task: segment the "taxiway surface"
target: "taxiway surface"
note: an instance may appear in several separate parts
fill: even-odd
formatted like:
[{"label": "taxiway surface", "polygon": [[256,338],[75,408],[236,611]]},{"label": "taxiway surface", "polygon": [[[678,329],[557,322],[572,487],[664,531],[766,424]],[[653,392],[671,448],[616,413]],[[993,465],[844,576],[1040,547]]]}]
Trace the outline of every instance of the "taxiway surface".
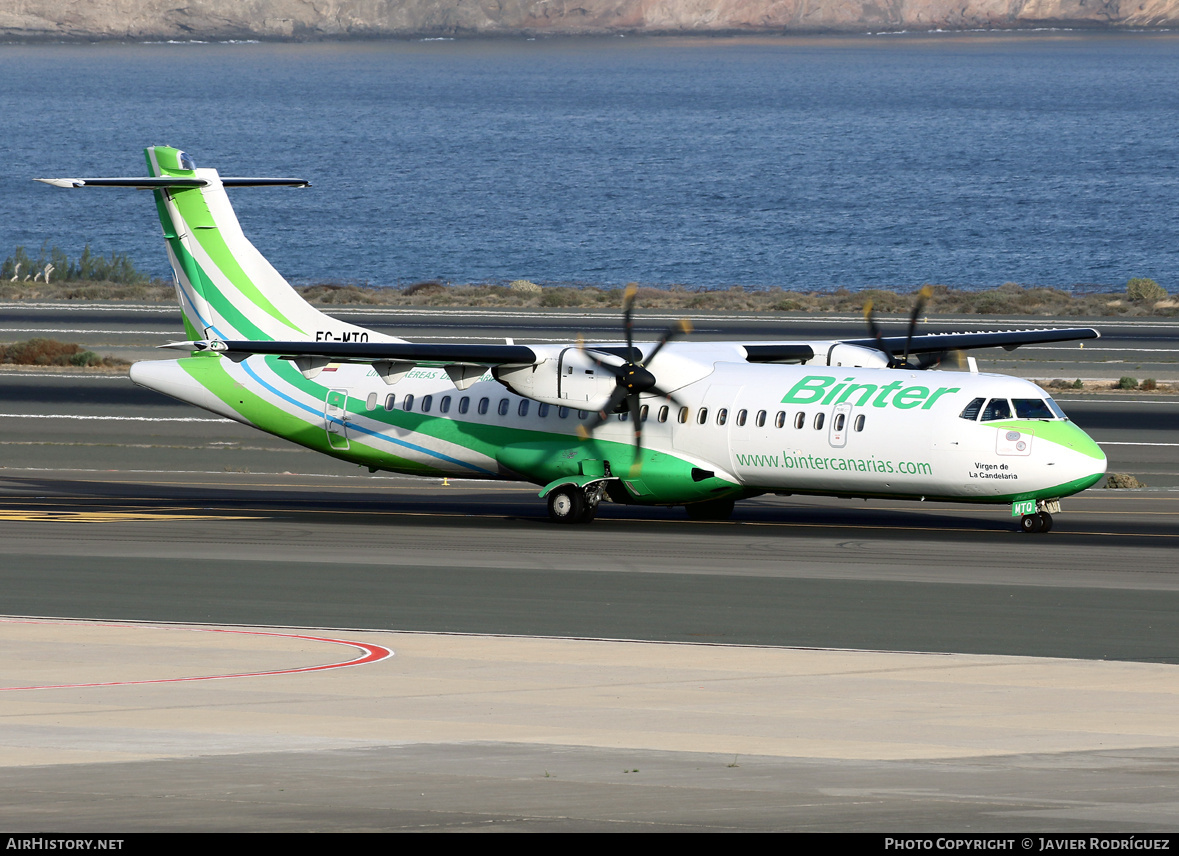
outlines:
[{"label": "taxiway surface", "polygon": [[[374,477],[136,388],[120,376],[14,371],[0,375],[0,577],[7,649],[3,686],[0,690],[0,815],[12,830],[257,829],[543,829],[1171,830],[1179,813],[1179,787],[1169,773],[1179,752],[1179,576],[1174,559],[1179,533],[1179,400],[1168,397],[1059,396],[1067,411],[1105,446],[1113,469],[1134,473],[1151,487],[1141,491],[1092,491],[1068,500],[1052,534],[1021,537],[1003,508],[768,497],[742,503],[732,523],[690,523],[679,511],[608,506],[591,527],[552,527],[532,487]],[[311,633],[392,648],[394,658],[341,670],[266,675],[330,661],[320,644],[288,638]],[[146,328],[124,334],[128,351],[147,354]],[[96,311],[70,329],[114,330]],[[229,626],[281,636],[210,634]],[[1134,329],[1126,329],[1120,360],[1134,354]],[[1045,362],[1024,367],[1032,377],[1049,373]]]}]

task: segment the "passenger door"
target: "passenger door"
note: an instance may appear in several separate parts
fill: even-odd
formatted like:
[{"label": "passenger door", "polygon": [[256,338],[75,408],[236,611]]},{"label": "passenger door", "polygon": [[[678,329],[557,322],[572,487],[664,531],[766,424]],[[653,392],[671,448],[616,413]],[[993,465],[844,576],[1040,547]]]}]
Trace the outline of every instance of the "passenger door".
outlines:
[{"label": "passenger door", "polygon": [[347,407],[348,397],[348,391],[343,389],[334,389],[328,391],[325,401],[324,416],[328,441],[330,448],[340,450],[347,450],[350,445],[347,429],[349,418]]}]

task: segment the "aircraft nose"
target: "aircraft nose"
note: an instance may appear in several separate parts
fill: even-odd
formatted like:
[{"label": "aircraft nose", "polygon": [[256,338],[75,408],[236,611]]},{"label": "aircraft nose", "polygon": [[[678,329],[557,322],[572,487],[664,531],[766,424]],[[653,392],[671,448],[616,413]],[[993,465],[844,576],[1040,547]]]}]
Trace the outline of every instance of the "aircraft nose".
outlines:
[{"label": "aircraft nose", "polygon": [[1068,459],[1069,486],[1074,488],[1074,492],[1090,487],[1102,478],[1107,471],[1108,460],[1101,446],[1074,423],[1064,423],[1061,433],[1052,439],[1069,450]]}]

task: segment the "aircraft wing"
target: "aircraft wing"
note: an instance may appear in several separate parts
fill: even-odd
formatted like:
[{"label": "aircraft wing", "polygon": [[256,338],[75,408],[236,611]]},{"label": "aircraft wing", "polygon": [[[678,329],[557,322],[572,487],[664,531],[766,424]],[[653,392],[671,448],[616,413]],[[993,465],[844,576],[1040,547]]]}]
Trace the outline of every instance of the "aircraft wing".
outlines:
[{"label": "aircraft wing", "polygon": [[387,342],[231,341],[203,340],[168,344],[162,347],[184,350],[213,351],[232,357],[256,354],[273,355],[290,358],[304,357],[342,363],[369,363],[381,361],[410,362],[421,365],[467,364],[489,366],[509,364],[531,364],[543,358],[528,346],[501,344],[429,344],[402,342]]},{"label": "aircraft wing", "polygon": [[[1065,328],[1018,331],[1002,331],[967,333],[934,333],[914,335],[908,349],[910,354],[957,350],[967,350],[991,347],[1001,347],[1011,352],[1022,345],[1039,344],[1067,341],[1095,339],[1100,337],[1099,331],[1091,328]],[[904,351],[907,337],[901,336],[883,337],[882,342],[886,347],[895,352]],[[866,347],[877,347],[878,343],[876,339],[867,338],[847,341],[846,343]]]},{"label": "aircraft wing", "polygon": [[[338,362],[369,363],[384,361],[440,366],[458,364],[491,366],[533,364],[543,359],[545,355],[527,345],[490,344],[386,342],[234,341],[203,340],[168,344],[161,347],[193,351],[217,351],[231,357],[264,354]],[[1034,330],[961,333],[934,333],[915,335],[909,340],[903,336],[841,340],[837,344],[880,350],[882,346],[892,353],[929,354],[997,347],[1010,351],[1025,345],[1096,339],[1101,335],[1093,328],[1060,328]],[[832,342],[742,343],[746,361],[754,363],[787,362],[808,362],[816,356],[816,347],[827,349]],[[610,353],[625,358],[628,352],[622,347],[589,345],[595,351]]]}]

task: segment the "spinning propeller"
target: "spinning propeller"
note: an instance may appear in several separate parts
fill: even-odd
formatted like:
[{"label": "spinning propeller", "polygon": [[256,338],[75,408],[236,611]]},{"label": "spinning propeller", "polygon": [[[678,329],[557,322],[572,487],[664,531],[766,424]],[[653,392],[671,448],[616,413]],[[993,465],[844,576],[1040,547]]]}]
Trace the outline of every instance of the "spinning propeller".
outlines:
[{"label": "spinning propeller", "polygon": [[910,315],[903,356],[898,360],[887,344],[882,332],[873,317],[871,300],[867,301],[864,307],[864,316],[877,349],[887,358],[889,368],[916,370],[927,370],[940,364],[947,354],[946,350],[919,355],[915,364],[909,362],[909,353],[917,321],[927,301],[932,295],[932,289],[927,285],[920,290]]},{"label": "spinning propeller", "polygon": [[626,357],[621,363],[615,362],[618,358],[613,355],[587,348],[579,341],[579,347],[595,365],[613,375],[617,385],[605,404],[589,422],[578,426],[578,434],[585,440],[614,413],[621,412],[624,402],[634,427],[637,469],[638,463],[637,451],[642,448],[642,426],[640,400],[642,394],[651,393],[665,398],[677,406],[679,402],[671,393],[660,388],[656,376],[647,368],[662,349],[673,337],[691,332],[691,323],[686,319],[682,319],[671,326],[664,332],[653,349],[645,358],[633,345],[633,325],[632,312],[638,288],[632,283],[626,287],[623,298],[623,320],[626,343]]}]

